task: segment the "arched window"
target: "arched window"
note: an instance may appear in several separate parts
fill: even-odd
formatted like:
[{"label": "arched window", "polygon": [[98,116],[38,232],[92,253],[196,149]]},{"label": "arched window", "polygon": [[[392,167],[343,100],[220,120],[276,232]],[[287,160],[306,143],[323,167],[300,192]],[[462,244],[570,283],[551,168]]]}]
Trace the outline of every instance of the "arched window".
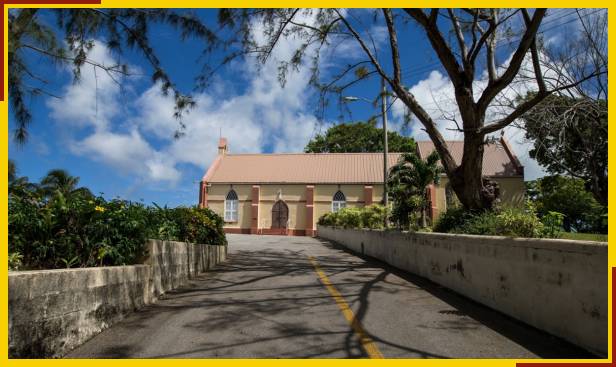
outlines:
[{"label": "arched window", "polygon": [[338,191],[334,194],[332,204],[332,212],[336,212],[342,208],[346,207],[346,198],[344,194],[340,191]]},{"label": "arched window", "polygon": [[238,196],[234,190],[230,190],[227,195],[225,201],[224,220],[227,222],[238,222]]}]

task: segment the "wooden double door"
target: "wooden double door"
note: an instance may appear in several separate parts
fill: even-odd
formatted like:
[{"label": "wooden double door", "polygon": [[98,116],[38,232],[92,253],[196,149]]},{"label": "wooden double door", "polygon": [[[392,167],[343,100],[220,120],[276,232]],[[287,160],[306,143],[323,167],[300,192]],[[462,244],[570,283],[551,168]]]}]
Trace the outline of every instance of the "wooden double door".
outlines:
[{"label": "wooden double door", "polygon": [[272,211],[272,224],[271,229],[277,229],[286,230],[288,225],[289,214],[289,210],[287,205],[284,201],[280,200],[273,205]]}]

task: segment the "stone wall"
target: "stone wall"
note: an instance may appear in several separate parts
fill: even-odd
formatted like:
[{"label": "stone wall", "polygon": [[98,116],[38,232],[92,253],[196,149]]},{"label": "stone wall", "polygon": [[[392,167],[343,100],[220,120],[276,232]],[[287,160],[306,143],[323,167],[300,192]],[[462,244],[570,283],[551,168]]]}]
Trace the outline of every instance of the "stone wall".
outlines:
[{"label": "stone wall", "polygon": [[410,233],[395,231],[379,231],[344,229],[318,226],[318,237],[336,242],[354,251],[383,261],[399,269],[425,277],[456,292],[528,324],[569,341],[601,356],[606,356],[608,348],[608,248],[606,243],[583,241],[515,238],[432,233]]},{"label": "stone wall", "polygon": [[149,240],[147,244],[148,256],[143,265],[9,272],[9,358],[33,358],[61,356],[124,317],[127,314],[155,301],[161,294],[185,284],[188,279],[225,260],[227,248],[223,246],[203,245],[169,241]]}]

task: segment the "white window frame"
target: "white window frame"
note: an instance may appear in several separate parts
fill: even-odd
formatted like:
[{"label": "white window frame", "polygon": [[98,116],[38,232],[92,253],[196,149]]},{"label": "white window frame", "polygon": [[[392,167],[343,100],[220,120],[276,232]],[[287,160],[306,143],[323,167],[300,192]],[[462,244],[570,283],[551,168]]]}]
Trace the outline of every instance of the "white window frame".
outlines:
[{"label": "white window frame", "polygon": [[238,198],[236,192],[232,189],[227,195],[225,200],[224,211],[224,222],[238,222]]},{"label": "white window frame", "polygon": [[[340,210],[341,209],[346,207],[346,196],[339,189],[334,195],[332,201],[332,206],[331,208],[334,213]],[[339,193],[341,194],[344,199],[345,200],[336,200],[336,195],[337,197]]]}]

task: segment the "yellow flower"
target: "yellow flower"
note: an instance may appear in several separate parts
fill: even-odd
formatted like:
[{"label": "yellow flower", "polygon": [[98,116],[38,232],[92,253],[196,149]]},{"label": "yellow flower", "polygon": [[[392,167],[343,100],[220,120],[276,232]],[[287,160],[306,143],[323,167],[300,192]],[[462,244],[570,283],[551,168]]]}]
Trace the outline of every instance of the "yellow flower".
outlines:
[{"label": "yellow flower", "polygon": [[96,206],[95,209],[96,211],[103,212],[105,211],[105,208],[100,206]]}]

